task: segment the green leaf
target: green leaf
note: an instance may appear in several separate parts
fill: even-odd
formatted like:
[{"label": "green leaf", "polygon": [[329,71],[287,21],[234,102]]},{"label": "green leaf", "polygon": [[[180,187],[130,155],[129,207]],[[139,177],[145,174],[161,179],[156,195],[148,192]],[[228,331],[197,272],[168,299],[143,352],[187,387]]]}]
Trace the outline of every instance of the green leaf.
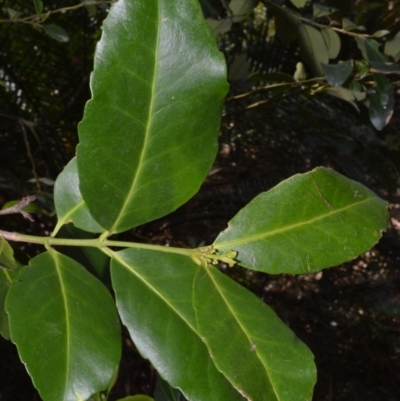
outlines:
[{"label": "green leaf", "polygon": [[337,11],[337,9],[332,7],[326,6],[319,4],[313,4],[313,19],[323,17],[331,14]]},{"label": "green leaf", "polygon": [[62,28],[54,24],[42,24],[39,26],[41,26],[48,36],[49,36],[59,42],[68,42],[69,40],[69,36],[67,32]]},{"label": "green leaf", "polygon": [[231,18],[227,18],[220,20],[209,19],[205,20],[213,32],[215,36],[217,36],[221,33],[223,33],[227,32],[231,29],[232,25],[232,20]]},{"label": "green leaf", "polygon": [[399,67],[396,63],[384,62],[376,62],[370,61],[369,63],[371,72],[376,72],[384,74],[400,74],[400,65]]},{"label": "green leaf", "polygon": [[400,58],[400,32],[398,32],[393,38],[389,40],[385,43],[384,52],[386,55],[390,56],[397,62]]},{"label": "green leaf", "polygon": [[295,41],[298,37],[298,29],[301,23],[293,14],[292,12],[283,8],[274,8],[275,16],[275,20],[277,27],[278,32],[282,38],[282,39],[285,44],[289,44]]},{"label": "green leaf", "polygon": [[13,270],[17,268],[17,264],[14,257],[14,252],[12,248],[6,240],[5,238],[1,237],[0,238],[0,269],[3,268]]},{"label": "green leaf", "polygon": [[339,87],[343,85],[349,77],[351,73],[353,68],[353,64],[352,59],[344,62],[336,64],[322,64],[325,76],[329,84],[335,87]]},{"label": "green leaf", "polygon": [[372,123],[377,130],[382,130],[389,122],[393,114],[394,104],[394,90],[391,85],[386,92],[382,92],[377,86],[374,86],[368,94],[369,104],[369,113],[370,119]]},{"label": "green leaf", "polygon": [[171,387],[168,382],[167,382],[159,376],[158,379],[158,383],[154,392],[154,397],[155,401],[185,401],[184,397],[180,391]]},{"label": "green leaf", "polygon": [[363,56],[367,61],[384,62],[389,61],[388,57],[382,53],[381,53],[379,49],[380,45],[378,42],[373,39],[364,38],[356,37],[356,42]]},{"label": "green leaf", "polygon": [[342,28],[347,31],[360,30],[360,27],[347,18],[343,18],[342,21]]},{"label": "green leaf", "polygon": [[307,1],[308,0],[290,0],[293,5],[298,8],[302,8],[306,5]]},{"label": "green leaf", "polygon": [[19,275],[19,271],[22,266],[18,266],[16,269],[12,270],[0,269],[0,335],[6,339],[10,339],[8,316],[5,310],[5,300],[12,282]]},{"label": "green leaf", "polygon": [[40,0],[34,0],[35,8],[37,14],[41,14],[43,11],[43,2]]},{"label": "green leaf", "polygon": [[92,99],[87,103],[82,121],[79,126],[78,167],[82,195],[95,219],[110,232],[121,232],[169,213],[181,205],[196,193],[213,163],[218,147],[217,143],[223,99],[227,91],[225,58],[218,50],[213,36],[203,17],[197,0],[158,0],[157,5],[147,0],[120,0],[114,3],[104,24],[102,38],[97,47],[94,70],[91,81]]},{"label": "green leaf", "polygon": [[233,16],[232,21],[233,23],[240,22],[247,18],[248,14],[254,9],[254,7],[258,4],[259,0],[231,0],[229,4],[229,8]]},{"label": "green leaf", "polygon": [[192,303],[192,285],[198,266],[187,256],[170,253],[131,248],[114,253],[111,265],[112,284],[115,291],[118,310],[123,323],[127,326],[132,339],[141,354],[151,362],[162,377],[174,387],[179,388],[190,401],[201,401],[208,400],[229,401],[244,400],[239,394],[216,368],[207,348],[197,332],[195,314]]},{"label": "green leaf", "polygon": [[54,200],[58,221],[53,233],[53,236],[58,232],[62,225],[73,222],[75,226],[85,231],[97,233],[103,232],[106,230],[98,224],[91,215],[87,206],[82,197],[79,186],[79,181],[76,158],[75,156],[59,175],[55,183],[54,190]]},{"label": "green leaf", "polygon": [[249,400],[266,401],[298,401],[299,399],[310,400],[316,379],[316,370],[311,352],[277,316],[271,309],[253,294],[211,266],[199,268],[194,287],[194,301],[198,330],[210,350],[211,355],[217,367],[230,381],[235,388]]},{"label": "green leaf", "polygon": [[298,174],[284,181],[269,191],[259,195],[244,208],[231,220],[227,229],[219,234],[214,244],[221,254],[227,250],[238,251],[237,259],[242,266],[272,274],[287,273],[301,274],[315,272],[327,267],[334,266],[352,259],[371,248],[379,239],[388,222],[387,204],[363,185],[348,179],[332,170],[321,167],[305,174]]},{"label": "green leaf", "polygon": [[315,75],[319,76],[323,75],[323,71],[321,63],[328,64],[329,60],[329,56],[327,47],[322,35],[320,31],[315,28],[308,25],[301,24],[299,27],[299,42],[301,54],[304,60],[309,66],[312,70]]},{"label": "green leaf", "polygon": [[371,36],[376,38],[380,38],[384,36],[385,36],[391,32],[387,30],[380,30],[378,31],[377,31],[373,34]]},{"label": "green leaf", "polygon": [[[46,210],[42,208],[36,203],[32,202],[23,208],[23,211],[33,214],[37,214],[41,213],[46,214],[47,212]],[[7,202],[2,206],[2,210],[9,208],[21,202],[20,198],[19,200],[12,200]]]},{"label": "green leaf", "polygon": [[6,309],[9,315],[11,339],[17,346],[21,361],[25,363],[35,385],[44,401],[75,401],[79,399],[87,399],[92,394],[106,389],[113,376],[114,371],[119,361],[121,350],[120,328],[114,302],[109,292],[102,284],[75,261],[51,249],[32,259],[22,270],[11,286],[6,301]]},{"label": "green leaf", "polygon": [[339,35],[332,29],[331,28],[327,28],[325,29],[321,29],[321,33],[325,43],[328,50],[329,58],[331,59],[335,59],[339,54],[341,47],[341,43]]},{"label": "green leaf", "polygon": [[154,401],[154,399],[146,395],[144,395],[138,394],[140,395],[129,396],[122,398],[121,398],[116,401]]}]

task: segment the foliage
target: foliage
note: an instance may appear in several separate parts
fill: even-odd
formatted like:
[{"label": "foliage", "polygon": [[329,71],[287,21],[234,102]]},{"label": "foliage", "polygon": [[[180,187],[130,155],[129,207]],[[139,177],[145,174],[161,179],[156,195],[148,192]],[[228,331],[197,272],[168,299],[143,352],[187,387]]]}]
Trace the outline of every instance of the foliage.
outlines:
[{"label": "foliage", "polygon": [[[112,8],[104,25],[102,38],[97,47],[91,85],[93,97],[88,103],[79,130],[80,140],[76,157],[56,181],[54,196],[59,222],[50,237],[38,237],[0,231],[4,239],[44,244],[48,251],[32,258],[16,277],[6,272],[15,268],[9,246],[4,240],[3,255],[7,269],[1,270],[3,289],[9,287],[1,319],[8,320],[11,339],[18,347],[19,353],[43,399],[48,400],[88,399],[92,394],[109,390],[118,364],[121,348],[117,311],[142,355],[149,359],[164,379],[181,390],[189,400],[207,400],[215,397],[219,400],[297,400],[300,396],[309,400],[315,381],[315,369],[311,352],[275,314],[268,306],[216,269],[215,265],[239,265],[276,274],[286,272],[295,274],[319,270],[353,258],[376,243],[387,223],[387,205],[368,189],[328,169],[322,168],[291,178],[249,204],[232,221],[228,229],[220,234],[213,245],[190,249],[117,241],[108,237],[165,215],[176,209],[197,191],[214,160],[222,101],[227,90],[224,63],[195,1],[160,2],[158,9],[145,1],[120,0]],[[79,263],[54,249],[58,245],[95,247],[111,259],[111,276],[116,298],[116,308],[105,286]],[[101,234],[97,239],[56,238],[59,228],[71,220],[78,227]]]}]

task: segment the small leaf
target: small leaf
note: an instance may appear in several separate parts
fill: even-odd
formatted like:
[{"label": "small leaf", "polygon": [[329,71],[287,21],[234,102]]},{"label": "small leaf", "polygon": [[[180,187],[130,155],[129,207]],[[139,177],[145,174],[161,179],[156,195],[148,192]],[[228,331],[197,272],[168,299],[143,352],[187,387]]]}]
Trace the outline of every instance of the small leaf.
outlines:
[{"label": "small leaf", "polygon": [[253,294],[220,272],[215,268],[211,266],[199,268],[194,285],[194,305],[196,313],[197,325],[200,334],[210,350],[211,356],[217,367],[230,381],[235,388],[249,400],[266,401],[297,401],[301,398],[306,400],[311,399],[316,377],[316,371],[312,353],[278,317],[270,308]]},{"label": "small leaf", "polygon": [[79,126],[79,143],[77,151],[79,177],[82,196],[95,220],[111,233],[121,232],[170,213],[195,194],[212,166],[218,149],[218,138],[222,106],[227,90],[225,59],[218,49],[214,38],[202,15],[198,0],[159,0],[156,7],[154,2],[146,0],[120,0],[113,4],[103,26],[102,38],[97,46],[94,69],[91,80],[92,98],[86,105],[83,119]]},{"label": "small leaf", "polygon": [[307,1],[308,0],[290,0],[293,5],[298,8],[302,8],[306,5]]},{"label": "small leaf", "polygon": [[387,30],[380,30],[378,31],[377,31],[373,34],[371,36],[376,38],[380,38],[384,36],[385,36],[391,32]]},{"label": "small leaf", "polygon": [[347,31],[360,30],[362,31],[365,30],[365,27],[361,26],[357,26],[357,25],[347,18],[343,18],[342,21],[342,28]]},{"label": "small leaf", "polygon": [[392,57],[396,62],[399,61],[400,57],[400,32],[398,32],[392,39],[388,40],[385,44],[384,50],[385,54]]},{"label": "small leaf", "polygon": [[313,19],[318,18],[329,15],[337,11],[337,9],[333,7],[326,6],[319,4],[313,4]]},{"label": "small leaf", "polygon": [[13,282],[6,299],[6,309],[9,316],[11,339],[17,346],[21,361],[25,364],[34,384],[44,401],[72,401],[89,398],[92,394],[106,389],[119,362],[121,350],[120,328],[119,321],[114,302],[109,292],[104,285],[73,260],[51,249],[31,259],[29,265],[22,268],[20,274]]},{"label": "small leaf", "polygon": [[0,238],[0,268],[5,268],[11,270],[13,270],[17,268],[17,264],[14,257],[14,252],[12,248],[6,240],[5,238],[1,237]]},{"label": "small leaf", "polygon": [[335,87],[339,87],[343,85],[349,77],[353,69],[353,63],[351,59],[347,61],[336,64],[322,64],[325,76],[329,84]]},{"label": "small leaf", "polygon": [[330,60],[331,59],[335,59],[339,54],[341,47],[341,43],[339,35],[334,30],[330,28],[325,28],[327,29],[321,29],[321,33],[327,47]]},{"label": "small leaf", "polygon": [[58,221],[53,233],[53,237],[58,232],[61,226],[70,222],[73,222],[75,226],[85,231],[96,233],[100,233],[106,230],[98,224],[91,215],[87,206],[83,199],[80,191],[76,157],[74,157],[59,175],[55,183],[54,190],[54,200]]},{"label": "small leaf", "polygon": [[59,42],[68,42],[69,40],[69,36],[67,32],[62,28],[54,24],[43,24],[41,25],[40,25],[47,34],[52,38]]},{"label": "small leaf", "polygon": [[228,32],[231,29],[232,25],[232,20],[231,18],[227,18],[220,20],[216,20],[208,18],[206,21],[213,32],[215,36],[217,36],[222,33]]},{"label": "small leaf", "polygon": [[321,63],[328,64],[329,60],[329,56],[328,52],[327,47],[320,31],[315,28],[308,25],[301,24],[299,28],[299,42],[301,54],[304,60],[309,66],[312,70],[315,75],[319,76],[323,75],[323,71]]},{"label": "small leaf", "polygon": [[41,14],[43,11],[43,4],[42,0],[34,0],[35,7],[36,11],[37,14]]},{"label": "small leaf", "polygon": [[229,4],[229,9],[231,10],[233,17],[232,19],[233,23],[240,22],[244,20],[259,2],[259,0],[231,0]]},{"label": "small leaf", "polygon": [[192,304],[193,282],[198,266],[187,256],[163,252],[129,248],[115,253],[111,263],[112,284],[115,291],[117,306],[121,319],[128,329],[131,337],[141,354],[151,362],[160,375],[174,387],[179,388],[190,401],[214,400],[223,401],[244,401],[242,397],[216,368],[207,348],[197,331],[195,312]]},{"label": "small leaf", "polygon": [[370,119],[372,123],[377,130],[381,130],[389,123],[391,118],[393,114],[394,104],[394,90],[391,85],[386,92],[381,92],[377,86],[374,86],[368,94],[368,98],[370,102],[369,107],[369,113]]},{"label": "small leaf", "polygon": [[234,250],[238,252],[237,260],[242,266],[272,274],[287,273],[301,274],[315,272],[327,267],[334,266],[349,260],[368,250],[377,243],[388,222],[387,204],[367,188],[360,184],[346,178],[330,169],[318,168],[308,173],[296,175],[278,185],[269,191],[259,195],[245,207],[231,220],[227,229],[218,235],[213,247],[221,253],[227,250]]}]

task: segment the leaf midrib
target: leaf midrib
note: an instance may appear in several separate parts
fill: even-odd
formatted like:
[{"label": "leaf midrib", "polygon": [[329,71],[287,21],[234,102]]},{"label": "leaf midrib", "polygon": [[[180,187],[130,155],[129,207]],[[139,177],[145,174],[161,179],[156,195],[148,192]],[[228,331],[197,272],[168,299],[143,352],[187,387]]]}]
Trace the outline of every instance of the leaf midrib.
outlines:
[{"label": "leaf midrib", "polygon": [[371,198],[367,198],[362,201],[356,203],[352,203],[342,208],[331,211],[326,214],[304,221],[286,226],[266,232],[249,236],[226,242],[218,243],[218,237],[214,243],[216,248],[222,248],[233,247],[244,243],[248,243],[263,239],[271,236],[280,234],[285,233],[288,231],[293,230],[304,225],[309,225],[322,219],[327,218],[362,204],[368,202],[372,200]]},{"label": "leaf midrib", "polygon": [[157,65],[160,37],[160,29],[161,25],[159,21],[160,11],[160,3],[158,0],[157,4],[158,8],[158,15],[157,36],[155,49],[154,66],[153,79],[151,89],[151,96],[149,109],[143,144],[140,155],[138,164],[135,175],[130,188],[123,204],[118,214],[118,215],[109,231],[112,234],[117,228],[124,215],[127,208],[128,207],[133,196],[144,164],[144,159],[147,152],[147,147],[149,139],[152,122],[152,118],[154,106],[155,90],[156,79],[158,70]]}]

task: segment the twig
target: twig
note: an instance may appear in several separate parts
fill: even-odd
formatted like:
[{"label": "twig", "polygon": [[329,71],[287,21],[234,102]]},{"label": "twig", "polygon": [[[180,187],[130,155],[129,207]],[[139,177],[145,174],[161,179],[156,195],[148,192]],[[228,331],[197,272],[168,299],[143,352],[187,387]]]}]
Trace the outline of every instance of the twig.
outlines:
[{"label": "twig", "polygon": [[13,206],[0,211],[0,215],[19,213],[23,215],[23,217],[33,222],[34,220],[31,215],[23,210],[23,209],[31,203],[36,199],[36,197],[32,195],[27,195],[29,196],[24,197],[19,203]]}]

